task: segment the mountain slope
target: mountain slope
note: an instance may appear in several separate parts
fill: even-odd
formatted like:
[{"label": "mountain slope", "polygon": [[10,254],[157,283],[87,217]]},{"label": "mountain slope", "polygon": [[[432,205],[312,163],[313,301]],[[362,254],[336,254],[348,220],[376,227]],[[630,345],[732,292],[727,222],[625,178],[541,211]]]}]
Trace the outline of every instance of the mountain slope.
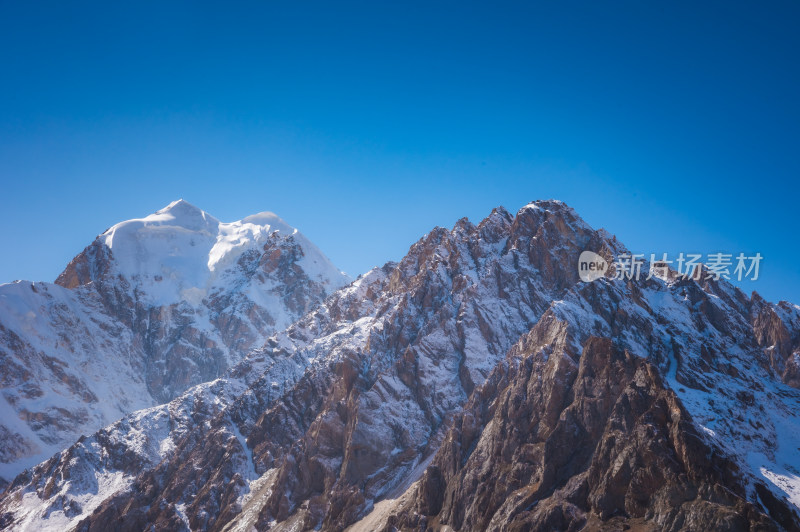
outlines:
[{"label": "mountain slope", "polygon": [[348,281],[306,238],[270,212],[224,224],[181,199],[150,216],[117,224],[102,234],[69,264],[54,284],[17,282],[0,286],[0,380],[2,387],[0,434],[3,451],[0,455],[0,479],[9,480],[21,471],[71,444],[82,434],[89,434],[130,412],[168,401],[192,385],[215,379],[275,331],[283,329]]},{"label": "mountain slope", "polygon": [[554,306],[517,346],[461,414],[425,475],[380,520],[383,527],[400,529],[447,525],[457,529],[527,529],[531,530],[633,527],[644,530],[798,530],[798,449],[800,393],[779,383],[747,322],[749,302],[729,286],[697,283],[676,277],[671,282],[597,283],[580,287]]},{"label": "mountain slope", "polygon": [[0,479],[10,480],[26,467],[32,466],[73,442],[84,432],[104,426],[125,413],[150,406],[154,403],[143,376],[141,349],[137,347],[133,332],[109,315],[96,293],[79,293],[46,283],[17,282],[0,286],[0,373],[3,393],[0,399]]},{"label": "mountain slope", "polygon": [[[490,385],[483,392],[494,396],[494,412],[486,408],[487,395],[477,394],[450,434],[413,493],[405,510],[388,519],[396,529],[449,525],[458,530],[538,530],[623,529],[624,525],[640,530],[747,530],[752,526],[759,530],[778,529],[773,521],[746,500],[745,489],[737,479],[736,466],[705,443],[675,394],[665,387],[657,369],[643,359],[617,349],[610,340],[590,336],[579,356],[568,349],[532,352],[493,377],[504,389],[495,396]],[[542,331],[536,331],[526,340],[535,346]],[[537,378],[541,373],[554,376],[547,380]]]}]

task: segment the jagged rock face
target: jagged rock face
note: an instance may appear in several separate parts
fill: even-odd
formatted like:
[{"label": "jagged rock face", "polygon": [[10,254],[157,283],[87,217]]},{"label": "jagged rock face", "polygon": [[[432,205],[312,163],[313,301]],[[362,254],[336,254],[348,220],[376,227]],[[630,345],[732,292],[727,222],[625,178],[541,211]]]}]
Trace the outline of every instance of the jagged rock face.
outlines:
[{"label": "jagged rock face", "polygon": [[17,473],[130,412],[169,401],[193,385],[215,379],[276,331],[283,329],[318,305],[326,296],[347,282],[347,277],[333,267],[315,246],[273,214],[265,213],[226,225],[186,202],[179,201],[143,219],[127,221],[108,229],[70,263],[54,284],[17,282],[0,287],[0,384],[3,388],[0,467],[0,481],[12,479]]},{"label": "jagged rock face", "polygon": [[758,343],[764,347],[773,370],[780,376],[784,383],[800,389],[800,311],[797,307],[786,302],[775,305],[766,302],[754,292],[751,312],[753,327]]},{"label": "jagged rock face", "polygon": [[[626,282],[604,278],[588,284],[578,282],[577,259],[582,250],[592,250],[609,259],[624,249],[612,236],[591,230],[573,211],[559,202],[535,202],[513,217],[499,208],[477,226],[462,219],[452,230],[436,229],[413,246],[403,260],[372,271],[329,297],[323,304],[232,366],[221,379],[191,389],[166,405],[131,415],[17,478],[0,501],[1,518],[16,527],[75,526],[80,530],[190,529],[195,530],[288,530],[444,526],[465,530],[551,528],[619,529],[792,528],[800,502],[796,450],[800,445],[800,392],[781,383],[768,356],[775,338],[755,332],[753,301],[726,283],[698,282],[676,276]],[[374,515],[385,502],[398,511]]]},{"label": "jagged rock face", "polygon": [[[656,366],[619,349],[608,339],[589,337],[580,357],[556,345],[531,341],[539,350],[530,354],[514,352],[507,367],[501,367],[456,420],[433,463],[423,475],[404,511],[389,517],[386,529],[438,529],[446,525],[456,530],[565,530],[633,528],[639,530],[780,530],[780,524],[748,501],[736,464],[706,444],[676,395],[665,387]],[[781,519],[792,511],[784,505],[775,511]]]},{"label": "jagged rock face", "polygon": [[[437,229],[410,249],[409,255],[390,273],[386,289],[397,302],[372,329],[382,334],[371,338],[363,350],[355,346],[331,367],[334,376],[323,379],[311,372],[297,383],[292,396],[266,413],[249,434],[248,443],[254,450],[254,459],[261,470],[278,467],[277,477],[267,504],[260,514],[258,524],[264,526],[273,519],[283,520],[299,508],[304,527],[342,528],[357,519],[369,502],[395,488],[399,481],[413,471],[441,438],[443,424],[520,334],[541,314],[543,302],[558,295],[578,277],[567,265],[575,261],[582,246],[602,250],[607,244],[561,204],[550,204],[525,210],[513,220],[499,209],[477,227],[462,219],[452,231]],[[561,240],[563,254],[545,258],[542,242]],[[287,428],[286,417],[294,421]],[[552,277],[563,281],[549,283]]]},{"label": "jagged rock face", "polygon": [[[751,323],[752,303],[729,285],[675,278],[667,285],[655,280],[624,283],[603,281],[580,285],[552,306],[532,331],[517,344],[460,416],[428,469],[381,523],[385,529],[438,529],[446,525],[457,530],[578,530],[582,529],[701,530],[797,530],[800,524],[796,486],[798,412],[800,394],[779,384],[768,356],[773,339],[765,339]],[[798,308],[781,303],[781,311]]]}]

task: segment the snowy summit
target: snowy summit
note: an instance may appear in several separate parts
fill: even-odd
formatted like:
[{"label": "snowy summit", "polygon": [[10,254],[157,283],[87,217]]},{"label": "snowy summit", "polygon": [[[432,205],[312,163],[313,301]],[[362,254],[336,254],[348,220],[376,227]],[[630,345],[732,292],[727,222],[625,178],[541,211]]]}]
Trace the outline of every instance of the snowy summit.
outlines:
[{"label": "snowy summit", "polygon": [[169,304],[184,300],[197,305],[215,288],[225,284],[224,274],[246,253],[262,248],[271,234],[276,232],[283,236],[291,236],[305,252],[299,265],[311,278],[330,288],[339,288],[347,278],[304,236],[272,212],[262,212],[231,223],[224,223],[182,198],[146,217],[122,222],[108,229],[99,238],[112,252],[120,274],[134,282],[139,290],[154,303]]}]

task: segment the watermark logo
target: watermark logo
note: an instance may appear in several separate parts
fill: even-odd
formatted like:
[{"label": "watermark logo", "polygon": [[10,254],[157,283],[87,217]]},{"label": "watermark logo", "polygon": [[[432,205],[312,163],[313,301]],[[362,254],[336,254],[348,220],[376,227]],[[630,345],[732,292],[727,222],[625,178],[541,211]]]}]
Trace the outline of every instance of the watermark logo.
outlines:
[{"label": "watermark logo", "polygon": [[[611,267],[602,256],[588,250],[582,252],[579,258],[578,267],[580,279],[585,282],[591,282],[604,276],[609,269],[613,266],[614,279],[638,279],[643,276],[647,279],[654,277],[665,279],[670,276],[670,269],[679,276],[684,276],[699,281],[704,279],[747,280],[756,281],[759,277],[760,264],[763,258],[759,252],[750,257],[742,253],[737,254],[713,253],[704,256],[700,254],[681,253],[672,260],[664,253],[659,256],[651,253],[649,262],[645,260],[645,254],[624,253],[616,256]],[[674,264],[674,269],[669,266]]]},{"label": "watermark logo", "polygon": [[601,277],[603,277],[608,269],[608,263],[603,257],[589,250],[582,252],[579,258],[579,263],[578,267],[580,279],[585,282],[591,282]]}]

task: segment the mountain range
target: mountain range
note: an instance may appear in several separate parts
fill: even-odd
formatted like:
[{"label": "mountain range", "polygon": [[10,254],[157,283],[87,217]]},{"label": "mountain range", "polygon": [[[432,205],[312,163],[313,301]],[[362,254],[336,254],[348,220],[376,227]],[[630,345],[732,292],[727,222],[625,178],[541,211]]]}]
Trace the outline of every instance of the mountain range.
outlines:
[{"label": "mountain range", "polygon": [[121,223],[106,231],[71,262],[54,284],[21,282],[0,286],[0,355],[2,359],[2,473],[8,484],[0,497],[0,527],[21,530],[800,530],[800,306],[784,302],[774,304],[709,275],[681,275],[668,268],[649,278],[617,279],[612,271],[592,282],[581,282],[577,267],[581,252],[592,251],[611,263],[628,249],[607,231],[593,229],[565,204],[552,200],[531,202],[514,215],[498,207],[476,225],[464,218],[451,229],[435,228],[416,242],[399,262],[389,262],[350,281],[298,232],[268,212],[227,225],[181,200],[148,217]]}]

